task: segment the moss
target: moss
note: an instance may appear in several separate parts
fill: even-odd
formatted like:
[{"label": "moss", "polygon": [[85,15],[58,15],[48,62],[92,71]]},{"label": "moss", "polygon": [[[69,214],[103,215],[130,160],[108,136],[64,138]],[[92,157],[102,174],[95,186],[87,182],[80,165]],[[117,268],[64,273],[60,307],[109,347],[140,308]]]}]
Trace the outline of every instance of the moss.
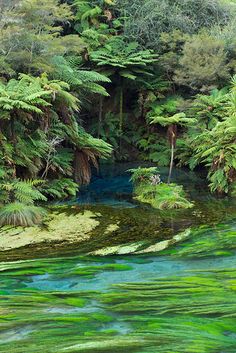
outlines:
[{"label": "moss", "polygon": [[119,224],[112,224],[108,225],[104,233],[105,234],[111,234],[118,230],[119,228]]},{"label": "moss", "polygon": [[99,215],[87,210],[83,212],[71,212],[71,208],[68,208],[67,212],[60,212],[60,207],[57,212],[53,210],[43,227],[32,227],[24,228],[20,227],[16,228],[6,228],[6,230],[2,232],[0,239],[0,250],[7,250],[22,247],[31,244],[38,244],[46,242],[60,242],[64,241],[71,242],[80,242],[89,239],[91,233],[100,223],[98,219]]},{"label": "moss", "polygon": [[134,243],[123,245],[114,246],[101,249],[97,250],[88,254],[93,255],[100,256],[113,255],[117,254],[120,255],[131,254],[135,252],[139,249],[144,245],[145,245],[145,242],[136,242],[138,243]]}]

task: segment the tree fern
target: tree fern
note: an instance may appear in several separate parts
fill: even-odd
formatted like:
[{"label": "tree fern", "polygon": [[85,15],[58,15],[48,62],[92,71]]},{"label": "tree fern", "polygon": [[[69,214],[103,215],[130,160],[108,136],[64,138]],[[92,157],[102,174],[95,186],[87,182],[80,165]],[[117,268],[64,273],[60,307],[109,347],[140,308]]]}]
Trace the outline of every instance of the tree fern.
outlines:
[{"label": "tree fern", "polygon": [[55,77],[65,81],[70,85],[72,89],[76,90],[79,96],[86,93],[95,93],[103,95],[108,97],[108,94],[103,86],[98,83],[100,82],[105,83],[109,83],[110,79],[106,77],[106,76],[94,71],[84,70],[86,69],[81,68],[78,62],[75,57],[69,57],[67,60],[63,57],[58,56],[53,58],[53,63],[55,68],[54,75]]}]

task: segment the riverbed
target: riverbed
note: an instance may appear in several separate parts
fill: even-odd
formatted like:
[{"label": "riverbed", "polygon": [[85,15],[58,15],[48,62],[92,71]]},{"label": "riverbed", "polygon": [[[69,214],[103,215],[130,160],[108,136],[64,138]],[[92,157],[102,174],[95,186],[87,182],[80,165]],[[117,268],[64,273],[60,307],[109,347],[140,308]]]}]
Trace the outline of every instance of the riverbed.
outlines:
[{"label": "riverbed", "polygon": [[[195,198],[196,208],[190,213],[178,213],[163,215],[153,210],[133,204],[130,199],[129,183],[125,185],[122,174],[111,177],[110,184],[102,178],[96,179],[89,189],[85,190],[79,201],[81,207],[97,207],[109,209],[114,221],[119,213],[123,215],[128,225],[121,224],[119,229],[108,236],[98,235],[104,242],[93,247],[103,249],[115,244],[134,244],[145,240],[146,244],[140,248],[144,250],[164,238],[172,236],[188,230],[188,237],[160,252],[106,256],[96,256],[88,255],[92,249],[84,247],[76,249],[56,249],[52,252],[44,250],[26,255],[29,249],[22,251],[24,259],[19,260],[20,254],[19,248],[15,261],[12,253],[0,263],[0,352],[23,353],[99,352],[112,353],[236,353],[236,209],[233,200],[213,199],[201,185],[201,180],[197,179],[187,180],[189,195]],[[104,193],[101,183],[105,184],[108,191]],[[113,183],[117,184],[112,194],[111,187]],[[159,232],[154,235],[150,234],[155,229]],[[122,190],[118,187],[119,182]]]}]

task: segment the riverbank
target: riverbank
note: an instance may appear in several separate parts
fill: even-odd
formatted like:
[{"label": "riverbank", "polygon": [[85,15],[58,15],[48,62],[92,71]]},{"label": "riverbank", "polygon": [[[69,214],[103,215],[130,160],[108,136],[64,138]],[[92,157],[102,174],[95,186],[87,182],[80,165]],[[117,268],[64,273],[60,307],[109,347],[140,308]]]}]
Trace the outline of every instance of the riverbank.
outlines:
[{"label": "riverbank", "polygon": [[79,245],[81,243],[89,240],[93,236],[93,232],[100,224],[100,220],[103,216],[99,213],[84,209],[84,210],[76,206],[67,207],[63,206],[59,206],[49,209],[48,215],[41,226],[29,227],[18,227],[6,226],[1,228],[0,233],[0,256],[6,253],[11,254],[12,250],[18,250],[26,249],[30,254],[30,249],[37,252],[37,249],[44,249],[55,248],[64,246],[69,247],[73,244]]}]

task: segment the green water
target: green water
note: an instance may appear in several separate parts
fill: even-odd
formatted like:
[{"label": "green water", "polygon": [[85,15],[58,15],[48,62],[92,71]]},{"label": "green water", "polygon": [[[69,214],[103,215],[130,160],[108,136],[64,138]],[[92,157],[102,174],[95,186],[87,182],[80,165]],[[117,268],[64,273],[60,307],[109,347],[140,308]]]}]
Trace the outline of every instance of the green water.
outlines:
[{"label": "green water", "polygon": [[[236,222],[232,221],[213,228],[203,229],[192,234],[192,238],[182,244],[178,248],[170,249],[167,255],[154,254],[145,256],[107,257],[88,257],[74,256],[12,262],[1,262],[0,267],[0,352],[23,353],[43,352],[47,353],[72,352],[126,352],[149,353],[153,352],[198,353],[236,353],[236,255],[234,251],[236,235]],[[229,235],[227,246],[226,242],[222,245],[230,249],[225,257],[220,254],[217,241],[212,241],[212,235],[217,240],[218,234],[224,234],[224,240]],[[191,256],[187,253],[186,249],[191,248],[194,243],[205,243],[205,250]],[[178,256],[185,248],[185,254]]]}]

